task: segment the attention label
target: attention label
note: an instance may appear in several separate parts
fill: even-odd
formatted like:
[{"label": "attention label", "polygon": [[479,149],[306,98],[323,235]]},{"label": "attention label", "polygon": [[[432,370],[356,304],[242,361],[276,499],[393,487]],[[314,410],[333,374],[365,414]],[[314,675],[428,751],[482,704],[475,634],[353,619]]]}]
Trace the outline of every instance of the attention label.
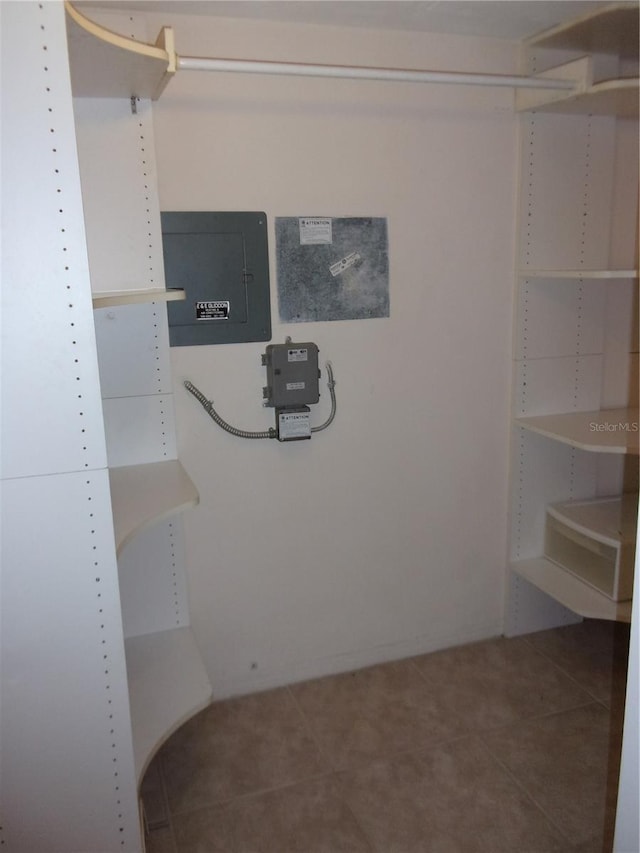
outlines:
[{"label": "attention label", "polygon": [[279,436],[280,440],[300,438],[310,438],[311,433],[309,412],[281,412],[279,415]]},{"label": "attention label", "polygon": [[299,218],[299,227],[300,245],[332,244],[332,218],[315,218]]},{"label": "attention label", "polygon": [[229,317],[229,309],[230,305],[229,301],[197,301],[195,304],[197,320],[207,321],[214,320],[227,320]]}]

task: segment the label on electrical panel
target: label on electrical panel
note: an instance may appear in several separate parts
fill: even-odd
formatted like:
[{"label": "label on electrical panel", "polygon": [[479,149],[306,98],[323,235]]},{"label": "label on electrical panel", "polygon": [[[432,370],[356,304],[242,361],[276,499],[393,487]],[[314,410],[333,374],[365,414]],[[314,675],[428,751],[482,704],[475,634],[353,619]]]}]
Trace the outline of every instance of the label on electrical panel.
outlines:
[{"label": "label on electrical panel", "polygon": [[300,245],[332,244],[332,218],[319,218],[299,218],[299,225]]},{"label": "label on electrical panel", "polygon": [[195,305],[196,313],[196,319],[200,321],[227,320],[229,317],[229,311],[230,305],[229,301],[196,301]]},{"label": "label on electrical panel", "polygon": [[310,421],[310,416],[309,412],[280,412],[278,422],[278,435],[280,440],[288,440],[300,438],[310,438],[311,434]]},{"label": "label on electrical panel", "polygon": [[297,348],[295,349],[288,349],[287,354],[287,362],[304,362],[308,361],[308,350],[305,348]]},{"label": "label on electrical panel", "polygon": [[306,385],[304,381],[300,381],[298,382],[290,382],[286,383],[286,391],[300,391],[305,389]]}]

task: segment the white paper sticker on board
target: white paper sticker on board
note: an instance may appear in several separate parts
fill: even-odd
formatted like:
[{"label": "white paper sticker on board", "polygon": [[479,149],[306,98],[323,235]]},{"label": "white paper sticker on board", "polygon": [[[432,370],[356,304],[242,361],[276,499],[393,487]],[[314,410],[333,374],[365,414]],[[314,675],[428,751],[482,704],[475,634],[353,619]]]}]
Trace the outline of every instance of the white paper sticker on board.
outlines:
[{"label": "white paper sticker on board", "polygon": [[299,218],[300,244],[305,245],[332,244],[332,218],[313,218]]}]

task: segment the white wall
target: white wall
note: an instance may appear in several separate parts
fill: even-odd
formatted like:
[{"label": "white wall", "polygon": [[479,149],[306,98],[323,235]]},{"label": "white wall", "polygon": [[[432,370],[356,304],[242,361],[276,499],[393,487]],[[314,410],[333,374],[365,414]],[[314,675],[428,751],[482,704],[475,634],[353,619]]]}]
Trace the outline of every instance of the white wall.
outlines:
[{"label": "white wall", "polygon": [[[185,516],[192,622],[218,697],[429,650],[501,633],[506,533],[508,401],[517,129],[510,90],[190,73],[179,73],[153,109],[162,210],[264,210],[268,215],[272,282],[273,342],[314,340],[337,373],[338,416],[332,428],[303,443],[248,442],[223,433],[178,385],[187,376],[208,395],[226,419],[246,429],[267,429],[274,413],[261,407],[263,343],[172,349],[180,456],[201,491],[201,506]],[[390,319],[285,325],[278,322],[273,218],[300,215],[388,217],[391,309]],[[490,40],[185,17],[162,20],[149,16],[151,37],[162,24],[173,24],[179,54],[514,73],[515,47]],[[314,423],[325,419],[330,404],[326,390],[313,413]]]}]

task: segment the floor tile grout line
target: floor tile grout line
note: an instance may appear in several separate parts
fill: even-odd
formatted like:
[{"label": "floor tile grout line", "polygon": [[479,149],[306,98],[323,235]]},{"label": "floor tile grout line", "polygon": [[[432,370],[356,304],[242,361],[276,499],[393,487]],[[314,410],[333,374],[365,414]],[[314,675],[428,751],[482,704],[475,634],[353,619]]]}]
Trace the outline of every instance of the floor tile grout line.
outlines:
[{"label": "floor tile grout line", "polygon": [[371,853],[377,853],[378,848],[364,826],[363,826],[347,800],[341,795],[340,797],[340,801],[352,817],[360,831]]},{"label": "floor tile grout line", "polygon": [[[547,717],[557,713],[561,713],[578,709],[593,704],[598,704],[607,711],[611,711],[606,704],[592,695],[589,691],[585,690],[574,679],[570,679],[581,688],[586,695],[585,699],[562,708],[556,708],[538,713],[519,716],[507,723],[501,723],[494,726],[482,727],[474,727],[467,730],[464,734],[482,734],[494,732],[504,728]],[[434,688],[434,684],[423,674],[418,666],[411,661],[416,670],[428,687]]]},{"label": "floor tile grout line", "polygon": [[208,809],[229,807],[236,802],[250,799],[254,797],[258,797],[284,790],[308,783],[320,781],[335,775],[337,771],[331,769],[326,771],[292,780],[268,787],[257,789],[234,795],[225,799],[215,800],[209,802],[205,804],[190,808],[181,809],[171,813],[172,816],[181,817]]},{"label": "floor tile grout line", "polygon": [[168,826],[170,833],[173,853],[177,853],[177,845],[173,826],[172,815],[169,805],[168,789],[165,774],[165,770],[163,757],[160,750],[153,759],[158,759],[158,768],[165,810],[168,818]]},{"label": "floor tile grout line", "polygon": [[557,662],[547,653],[539,649],[532,643],[528,639],[526,635],[521,638],[530,646],[530,648],[550,663],[572,681],[592,698],[593,700],[606,707],[606,700],[604,700],[595,694],[592,689],[586,686],[575,678],[570,672]]},{"label": "floor tile grout line", "polygon": [[597,706],[608,714],[609,710],[596,700],[589,698],[588,700],[577,704],[562,708],[546,711],[536,715],[519,718],[511,722],[497,726],[476,731],[475,733],[480,736],[498,734],[503,730],[534,722],[536,722],[570,713],[593,706]]},{"label": "floor tile grout line", "polygon": [[[379,761],[386,761],[412,754],[417,750],[415,745],[403,749],[371,755],[364,756],[359,760],[345,766],[339,766],[334,763],[318,741],[311,723],[292,691],[290,691],[300,713],[303,717],[308,730],[322,758],[326,760],[331,772],[338,773],[352,772]],[[418,751],[458,741],[469,736],[470,732],[464,730],[454,735],[436,739],[425,747],[418,747]]]},{"label": "floor tile grout line", "polygon": [[[316,782],[338,776],[342,771],[332,770],[323,773],[268,788],[240,794],[227,800],[214,802],[191,809],[187,809],[170,815],[170,819],[175,817],[183,818],[212,809],[224,809],[232,807],[234,803],[245,801],[272,793],[284,791],[312,782]],[[347,799],[340,793],[336,795],[343,807],[347,809],[359,830],[371,853],[377,853],[377,847],[351,807]],[[179,853],[172,822],[171,825],[171,839],[174,851]]]},{"label": "floor tile grout line", "polygon": [[332,771],[336,770],[333,763],[322,746],[316,735],[314,728],[295,695],[290,685],[286,685],[285,688],[293,703],[302,721],[307,732],[314,744],[318,753],[319,758],[330,767]]},{"label": "floor tile grout line", "polygon": [[175,811],[169,810],[169,817],[180,817],[207,809],[230,806],[234,802],[264,795],[300,785],[363,770],[367,766],[381,762],[391,762],[413,755],[418,755],[476,736],[477,732],[465,732],[453,737],[435,741],[427,745],[416,748],[415,746],[396,752],[380,754],[369,756],[349,766],[339,767],[330,766],[327,770],[315,774],[307,775],[269,787],[255,789],[223,799],[216,800],[191,808],[186,808]]},{"label": "floor tile grout line", "polygon": [[493,752],[488,744],[479,736],[478,740],[490,758],[505,774],[518,789],[536,808],[545,818],[558,833],[561,839],[574,847],[577,841],[568,837],[562,829],[556,822],[547,812],[510,768],[497,756]]}]

